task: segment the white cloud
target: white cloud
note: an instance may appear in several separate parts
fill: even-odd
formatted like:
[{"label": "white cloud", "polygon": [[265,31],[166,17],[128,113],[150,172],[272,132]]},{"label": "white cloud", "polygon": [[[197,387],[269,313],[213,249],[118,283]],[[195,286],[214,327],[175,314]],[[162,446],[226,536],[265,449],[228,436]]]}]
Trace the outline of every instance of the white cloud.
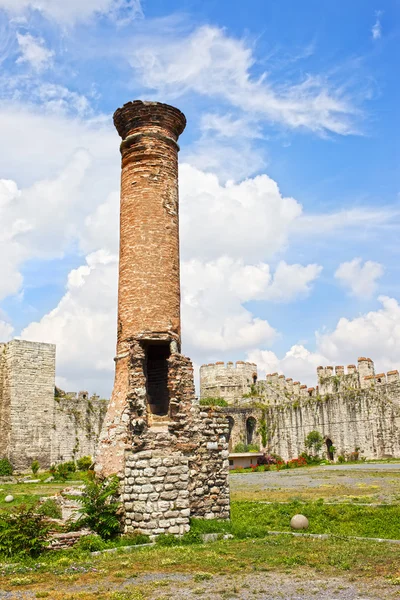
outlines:
[{"label": "white cloud", "polygon": [[208,259],[223,255],[228,255],[234,258],[242,258],[247,262],[251,262],[268,259],[275,253],[283,249],[287,242],[289,231],[302,212],[302,207],[295,199],[282,196],[276,182],[266,175],[262,175],[237,183],[229,182],[222,186],[215,175],[205,173],[185,163],[180,168],[181,228],[182,250],[184,259],[193,257]]},{"label": "white cloud", "polygon": [[35,71],[40,72],[51,66],[53,55],[54,57],[54,52],[46,48],[44,40],[41,38],[36,38],[28,33],[26,34],[17,33],[17,38],[21,53],[21,56],[17,59],[17,63],[28,63]]},{"label": "white cloud", "polygon": [[380,295],[379,300],[382,306],[379,310],[369,312],[353,319],[341,318],[333,332],[317,335],[318,350],[337,364],[353,363],[359,355],[371,357],[379,366],[379,370],[386,370],[400,367],[400,306],[396,299]]},{"label": "white cloud", "polygon": [[342,263],[335,272],[335,276],[345,288],[349,289],[351,294],[358,297],[363,298],[371,297],[377,288],[377,280],[383,275],[384,271],[383,266],[379,263],[372,261],[365,261],[363,265],[361,258],[356,258],[351,261]]},{"label": "white cloud", "polygon": [[14,329],[11,324],[7,322],[0,319],[0,343],[9,341],[11,339]]},{"label": "white cloud", "polygon": [[38,322],[31,323],[20,333],[23,339],[57,344],[57,373],[62,376],[63,384],[76,389],[109,390],[114,368],[112,357],[115,351],[116,333],[117,258],[103,250],[87,255],[86,264],[70,272],[66,292],[55,309],[48,313]]},{"label": "white cloud", "polygon": [[316,382],[316,372],[317,366],[328,364],[329,360],[324,356],[318,352],[311,352],[301,344],[297,344],[292,346],[280,360],[274,352],[265,350],[253,350],[247,353],[246,360],[257,363],[258,369],[258,374],[259,378],[265,378],[265,374],[277,372],[309,386],[315,386]]},{"label": "white cloud", "polygon": [[380,18],[382,14],[382,11],[377,11],[376,14],[376,20],[371,30],[371,32],[373,40],[376,40],[381,38],[382,34],[382,26]]},{"label": "white cloud", "polygon": [[140,0],[83,0],[42,0],[0,0],[0,9],[2,8],[12,15],[22,15],[29,11],[37,11],[43,14],[47,18],[54,20],[62,24],[71,24],[77,21],[83,21],[95,15],[103,14],[112,18],[125,20],[129,18],[131,19],[142,15],[142,10]]},{"label": "white cloud", "polygon": [[272,351],[255,349],[248,352],[246,359],[256,363],[259,368],[259,376],[263,377],[267,373],[277,371],[311,386],[317,384],[316,369],[318,365],[344,365],[357,363],[358,356],[370,356],[375,363],[376,372],[386,372],[392,369],[400,369],[400,305],[396,299],[380,295],[379,300],[381,308],[359,316],[353,319],[341,318],[332,332],[316,332],[316,351],[310,351],[301,344],[294,345],[281,359]]},{"label": "white cloud", "polygon": [[165,97],[176,98],[188,92],[193,92],[203,95],[218,97],[228,102],[237,109],[251,115],[253,119],[263,119],[295,128],[304,128],[319,133],[331,132],[344,135],[356,132],[354,120],[358,112],[344,93],[341,85],[335,90],[326,77],[309,75],[300,83],[288,85],[273,85],[266,74],[256,80],[251,74],[255,59],[252,49],[244,41],[228,36],[224,30],[205,25],[199,28],[186,37],[168,41],[165,37],[151,39],[132,49],[130,63],[141,78],[143,85],[156,90]]}]

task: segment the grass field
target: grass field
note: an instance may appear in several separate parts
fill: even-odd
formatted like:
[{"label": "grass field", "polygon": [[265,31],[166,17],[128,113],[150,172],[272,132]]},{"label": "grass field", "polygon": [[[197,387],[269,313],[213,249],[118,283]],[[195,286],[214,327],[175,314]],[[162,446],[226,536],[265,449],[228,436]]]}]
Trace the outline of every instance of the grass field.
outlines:
[{"label": "grass field", "polygon": [[[377,493],[386,499],[383,505],[363,506],[352,501],[344,502],[340,483],[345,477],[336,474],[338,493],[332,492],[328,503],[320,500],[287,502],[290,496],[284,496],[285,504],[248,500],[234,500],[232,504],[232,518],[230,523],[195,520],[192,525],[192,532],[226,531],[235,535],[233,539],[204,544],[200,543],[138,548],[128,553],[119,550],[114,554],[93,555],[75,550],[44,554],[37,559],[0,559],[0,600],[47,598],[54,600],[145,600],[175,598],[261,598],[320,598],[324,600],[377,599],[398,599],[400,588],[400,544],[384,543],[351,539],[347,536],[400,539],[400,503],[388,502],[388,481],[395,481],[394,488],[399,484],[399,472],[381,475],[378,467],[365,478],[374,480],[379,487]],[[36,484],[0,484],[0,507],[6,493],[12,492],[19,500],[53,494],[66,484]],[[290,519],[297,511],[305,514],[310,520],[309,533],[331,533],[331,539],[295,538],[289,535],[268,535],[268,531],[290,531]],[[311,469],[299,469],[294,476],[302,478],[302,489],[307,490],[307,485],[314,489],[316,480],[321,481],[321,474]],[[269,473],[260,473],[257,485],[268,502]],[[233,476],[233,498],[239,498],[246,483],[235,484]],[[355,484],[362,483],[363,477],[347,471],[346,476],[354,479]],[[248,488],[258,489],[254,482]],[[292,486],[287,494],[294,492]]]}]

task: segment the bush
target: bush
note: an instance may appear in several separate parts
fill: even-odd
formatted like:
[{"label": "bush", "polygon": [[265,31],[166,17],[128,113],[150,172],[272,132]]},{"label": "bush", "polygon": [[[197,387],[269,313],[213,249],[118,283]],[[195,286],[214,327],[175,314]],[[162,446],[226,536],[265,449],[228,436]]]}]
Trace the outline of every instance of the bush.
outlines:
[{"label": "bush", "polygon": [[337,461],[340,463],[344,463],[346,460],[346,459],[344,455],[340,455],[337,457]]},{"label": "bush", "polygon": [[34,476],[35,475],[38,473],[40,466],[39,462],[36,460],[34,460],[31,465],[31,469]]},{"label": "bush", "polygon": [[59,505],[55,500],[51,499],[47,499],[46,501],[39,505],[37,509],[37,513],[50,518],[57,519],[62,519],[62,511]]},{"label": "bush", "polygon": [[91,551],[89,552],[100,551],[105,548],[105,544],[101,537],[97,535],[87,535],[82,537],[81,537],[75,547],[76,549],[84,551]]},{"label": "bush", "polygon": [[106,478],[94,478],[85,486],[84,493],[81,499],[82,504],[81,515],[75,525],[81,527],[87,527],[99,534],[104,539],[108,539],[116,535],[120,529],[120,524],[118,516],[118,512],[120,505],[115,499],[118,495],[119,481],[118,477],[114,475]]},{"label": "bush", "polygon": [[312,450],[313,450],[315,455],[317,455],[321,449],[323,444],[323,438],[319,432],[315,430],[314,430],[309,433],[305,439],[305,445],[307,449]]},{"label": "bush", "polygon": [[4,459],[0,459],[0,476],[8,476],[12,475],[13,471],[13,467],[9,460],[6,458],[2,458]]},{"label": "bush", "polygon": [[92,465],[93,461],[91,456],[84,456],[76,461],[76,465],[79,471],[88,471]]},{"label": "bush", "polygon": [[227,407],[228,403],[222,398],[215,397],[206,397],[208,398],[204,398],[200,399],[199,404],[202,406],[216,406]]},{"label": "bush", "polygon": [[259,452],[259,446],[254,444],[249,444],[239,443],[235,446],[234,451],[234,453]]},{"label": "bush", "polygon": [[12,556],[20,554],[34,557],[38,556],[45,549],[50,527],[46,521],[45,516],[36,512],[33,508],[22,505],[15,511],[0,516],[0,553],[8,556]]},{"label": "bush", "polygon": [[68,476],[76,471],[76,466],[74,461],[67,461],[69,462],[61,463],[57,467],[51,466],[50,471],[54,476],[57,479],[64,481],[68,479]]}]

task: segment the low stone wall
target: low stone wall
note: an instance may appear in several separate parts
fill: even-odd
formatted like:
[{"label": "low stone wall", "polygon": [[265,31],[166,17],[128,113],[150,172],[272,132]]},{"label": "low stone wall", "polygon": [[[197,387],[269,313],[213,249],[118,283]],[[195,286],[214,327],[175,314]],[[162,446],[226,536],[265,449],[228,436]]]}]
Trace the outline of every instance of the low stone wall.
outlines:
[{"label": "low stone wall", "polygon": [[189,471],[188,458],[179,454],[161,455],[155,451],[144,451],[136,453],[127,452],[124,485],[125,533],[141,532],[152,537],[161,534],[167,534],[182,535],[190,530],[189,519],[190,514],[188,485],[189,477]]}]

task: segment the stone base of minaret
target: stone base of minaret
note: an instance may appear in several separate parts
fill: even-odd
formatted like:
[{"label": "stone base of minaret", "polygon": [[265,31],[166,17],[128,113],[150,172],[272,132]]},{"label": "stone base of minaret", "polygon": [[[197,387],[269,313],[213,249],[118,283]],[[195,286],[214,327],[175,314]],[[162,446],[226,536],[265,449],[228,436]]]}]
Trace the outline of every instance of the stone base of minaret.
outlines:
[{"label": "stone base of minaret", "polygon": [[189,517],[201,517],[209,519],[227,519],[230,515],[228,442],[228,421],[220,408],[204,408],[196,404],[191,361],[179,353],[176,342],[162,335],[155,339],[136,339],[126,356],[117,357],[116,380],[101,438],[95,469],[105,475],[116,473],[120,476],[124,513],[124,533],[142,532],[153,537],[163,533],[181,535],[189,530]]}]

